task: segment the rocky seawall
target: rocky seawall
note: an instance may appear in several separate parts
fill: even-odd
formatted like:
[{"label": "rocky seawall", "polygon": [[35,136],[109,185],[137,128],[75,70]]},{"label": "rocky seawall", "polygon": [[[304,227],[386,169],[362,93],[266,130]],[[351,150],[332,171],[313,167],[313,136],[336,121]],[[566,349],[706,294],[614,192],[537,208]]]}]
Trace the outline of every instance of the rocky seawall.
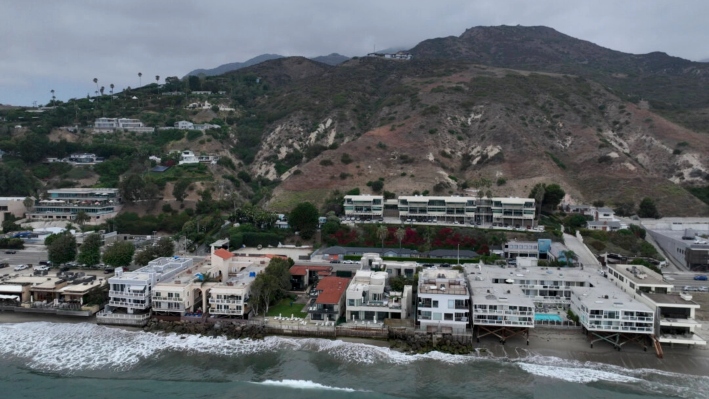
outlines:
[{"label": "rocky seawall", "polygon": [[191,334],[209,336],[224,336],[231,339],[263,339],[266,335],[266,327],[262,325],[254,324],[218,323],[199,323],[184,321],[168,321],[151,319],[142,331],[151,332],[155,332],[159,331],[180,334]]},{"label": "rocky seawall", "polygon": [[472,337],[464,336],[459,336],[416,333],[410,330],[400,330],[390,329],[388,339],[391,344],[391,348],[400,350],[406,353],[425,353],[435,351],[452,354],[458,354],[462,355],[476,353],[475,349],[472,342]]}]

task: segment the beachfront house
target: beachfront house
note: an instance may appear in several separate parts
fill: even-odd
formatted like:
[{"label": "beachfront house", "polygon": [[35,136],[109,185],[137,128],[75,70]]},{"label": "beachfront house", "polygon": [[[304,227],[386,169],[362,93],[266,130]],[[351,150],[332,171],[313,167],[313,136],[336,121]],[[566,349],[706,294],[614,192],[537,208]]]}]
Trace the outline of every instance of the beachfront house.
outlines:
[{"label": "beachfront house", "polygon": [[308,305],[308,316],[310,320],[317,321],[336,321],[345,314],[345,295],[350,279],[341,277],[329,276],[320,280],[315,289],[311,290],[310,299]]},{"label": "beachfront house", "polygon": [[465,333],[470,319],[470,293],[468,289],[467,282],[463,274],[457,270],[437,269],[430,268],[422,271],[419,277],[417,312],[417,320],[422,330],[431,333],[453,333],[460,334]]},{"label": "beachfront house", "polygon": [[406,285],[402,292],[392,292],[387,285],[388,273],[384,271],[358,270],[346,289],[346,320],[351,321],[363,320],[377,322],[381,322],[385,319],[407,319],[410,315],[413,295],[412,286]]}]

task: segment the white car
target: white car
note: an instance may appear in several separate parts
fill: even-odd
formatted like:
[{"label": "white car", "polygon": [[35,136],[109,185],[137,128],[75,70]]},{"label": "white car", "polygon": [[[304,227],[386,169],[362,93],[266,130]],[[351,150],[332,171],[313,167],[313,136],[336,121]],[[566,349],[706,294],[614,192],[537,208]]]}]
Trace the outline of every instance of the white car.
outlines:
[{"label": "white car", "polygon": [[37,266],[33,268],[35,269],[33,270],[38,271],[49,271],[50,268],[47,266]]},{"label": "white car", "polygon": [[13,270],[16,271],[20,271],[25,270],[30,268],[29,265],[23,264],[15,266]]}]

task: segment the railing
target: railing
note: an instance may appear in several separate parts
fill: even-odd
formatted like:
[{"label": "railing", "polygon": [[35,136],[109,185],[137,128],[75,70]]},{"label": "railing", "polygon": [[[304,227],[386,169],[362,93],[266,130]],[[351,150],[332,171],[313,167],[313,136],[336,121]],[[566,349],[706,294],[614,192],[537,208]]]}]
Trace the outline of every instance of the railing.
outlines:
[{"label": "railing", "polygon": [[149,293],[147,289],[143,292],[139,293],[133,293],[129,291],[112,291],[114,290],[109,291],[109,296],[112,297],[127,297],[136,298],[149,297]]},{"label": "railing", "polygon": [[529,311],[489,311],[477,309],[473,309],[473,314],[483,314],[490,315],[490,314],[497,315],[504,315],[525,316],[533,316],[535,312]]},{"label": "railing", "polygon": [[239,299],[240,300],[234,299],[235,300],[225,299],[221,299],[209,298],[209,303],[212,304],[239,304],[243,303],[243,300]]},{"label": "railing", "polygon": [[473,320],[473,325],[501,325],[524,326],[532,326],[535,324],[531,321],[527,322],[522,321],[500,320],[475,319],[474,319]]},{"label": "railing", "polygon": [[625,316],[620,318],[622,319],[621,320],[641,321],[647,321],[651,322],[653,321],[653,317],[649,317],[631,316]]},{"label": "railing", "polygon": [[209,314],[224,314],[239,315],[243,314],[243,310],[231,309],[220,309],[210,308]]},{"label": "railing", "polygon": [[153,296],[151,301],[158,302],[156,301],[165,302],[177,302],[181,303],[185,300],[184,299],[179,297],[167,297],[157,296]]},{"label": "railing", "polygon": [[109,305],[119,307],[137,309],[146,309],[150,307],[150,303],[141,304],[125,302],[113,301],[112,299],[110,302],[109,300]]},{"label": "railing", "polygon": [[605,331],[609,330],[613,331],[636,332],[653,332],[653,327],[636,327],[618,326],[600,325],[596,325],[590,324],[586,329],[593,330],[598,330]]},{"label": "railing", "polygon": [[150,318],[151,314],[150,313],[142,314],[136,314],[114,313],[108,313],[104,311],[98,313],[97,316],[105,318],[120,319],[140,320],[144,320]]}]

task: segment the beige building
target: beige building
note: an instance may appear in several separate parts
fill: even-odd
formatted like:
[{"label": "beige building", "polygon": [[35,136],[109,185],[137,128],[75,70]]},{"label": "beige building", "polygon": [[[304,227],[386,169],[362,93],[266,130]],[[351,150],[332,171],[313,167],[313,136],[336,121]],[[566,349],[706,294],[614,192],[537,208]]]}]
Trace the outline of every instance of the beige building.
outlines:
[{"label": "beige building", "polygon": [[8,215],[12,215],[16,218],[23,218],[25,213],[27,210],[24,204],[25,197],[0,197],[0,223],[6,220]]}]

